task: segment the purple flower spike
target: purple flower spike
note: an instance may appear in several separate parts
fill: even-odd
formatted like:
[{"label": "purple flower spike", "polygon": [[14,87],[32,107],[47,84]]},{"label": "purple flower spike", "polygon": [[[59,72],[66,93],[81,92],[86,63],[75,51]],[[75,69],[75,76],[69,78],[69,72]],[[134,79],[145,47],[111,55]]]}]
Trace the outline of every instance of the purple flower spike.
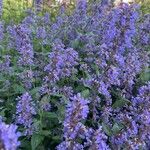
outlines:
[{"label": "purple flower spike", "polygon": [[18,140],[19,136],[20,138],[20,134],[21,133],[17,132],[17,126],[12,124],[8,125],[1,121],[0,122],[0,143],[3,147],[3,149],[8,150],[16,150],[17,148],[20,144],[20,142]]},{"label": "purple flower spike", "polygon": [[34,105],[32,102],[32,99],[30,95],[28,95],[30,94],[26,92],[26,93],[22,95],[23,96],[17,98],[18,104],[17,102],[16,110],[17,108],[16,113],[16,123],[19,124],[23,125],[25,129],[25,133],[23,134],[27,135],[31,135],[32,133],[33,125],[32,127],[33,119],[33,115],[36,115],[36,113]]}]

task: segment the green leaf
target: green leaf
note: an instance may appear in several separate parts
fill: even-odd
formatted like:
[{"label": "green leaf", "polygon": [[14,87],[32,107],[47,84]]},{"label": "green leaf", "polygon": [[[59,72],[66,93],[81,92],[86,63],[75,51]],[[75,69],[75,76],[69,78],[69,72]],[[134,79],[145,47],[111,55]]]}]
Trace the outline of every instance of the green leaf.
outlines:
[{"label": "green leaf", "polygon": [[48,136],[52,133],[48,130],[41,130],[39,133],[39,135],[44,136]]},{"label": "green leaf", "polygon": [[98,65],[94,64],[92,66],[94,70],[95,70],[97,75],[101,74],[100,73],[100,71]]},{"label": "green leaf", "polygon": [[5,76],[4,76],[0,74],[0,82],[5,82],[6,80]]},{"label": "green leaf", "polygon": [[87,98],[88,97],[90,93],[89,89],[87,89],[83,91],[82,90],[81,95],[85,98]]},{"label": "green leaf", "polygon": [[79,47],[80,43],[78,40],[76,40],[72,42],[72,47],[75,49]]},{"label": "green leaf", "polygon": [[57,118],[57,117],[56,113],[50,112],[43,112],[43,117],[49,118],[52,119]]},{"label": "green leaf", "polygon": [[30,141],[29,141],[26,139],[22,139],[21,142],[20,149],[26,149],[31,150],[31,145]]},{"label": "green leaf", "polygon": [[18,84],[14,84],[13,87],[16,93],[17,94],[21,94],[25,92],[25,88],[22,86]]},{"label": "green leaf", "polygon": [[36,87],[34,88],[29,92],[33,95],[39,92],[40,87]]},{"label": "green leaf", "polygon": [[37,134],[33,134],[31,140],[31,144],[32,150],[35,150],[37,147],[38,149],[38,147],[42,142],[44,140],[44,136]]},{"label": "green leaf", "polygon": [[117,123],[115,123],[112,128],[113,135],[114,134],[116,134],[120,132],[120,131],[123,127],[123,125],[121,123],[120,125]]},{"label": "green leaf", "polygon": [[121,96],[119,92],[119,91],[112,90],[111,92],[113,93],[111,93],[112,95],[115,99],[115,101],[112,106],[113,109],[118,108],[120,108],[127,104],[131,104],[131,102],[127,99]]},{"label": "green leaf", "polygon": [[52,138],[55,142],[59,142],[61,139],[61,137],[59,136],[53,136]]},{"label": "green leaf", "polygon": [[38,120],[34,118],[33,121],[33,126],[37,129],[39,129],[41,126],[41,120]]},{"label": "green leaf", "polygon": [[0,116],[4,117],[5,115],[5,111],[8,109],[5,108],[0,111]]},{"label": "green leaf", "polygon": [[60,98],[65,96],[62,94],[51,94],[51,96],[57,97]]},{"label": "green leaf", "polygon": [[102,127],[105,133],[109,136],[113,135],[112,134],[110,127],[104,123],[102,123]]},{"label": "green leaf", "polygon": [[116,100],[114,104],[112,106],[113,109],[117,108],[121,108],[122,107],[126,104],[130,104],[131,102],[128,100],[124,98]]},{"label": "green leaf", "polygon": [[141,81],[146,82],[150,80],[150,68],[148,68],[144,70],[140,76]]}]

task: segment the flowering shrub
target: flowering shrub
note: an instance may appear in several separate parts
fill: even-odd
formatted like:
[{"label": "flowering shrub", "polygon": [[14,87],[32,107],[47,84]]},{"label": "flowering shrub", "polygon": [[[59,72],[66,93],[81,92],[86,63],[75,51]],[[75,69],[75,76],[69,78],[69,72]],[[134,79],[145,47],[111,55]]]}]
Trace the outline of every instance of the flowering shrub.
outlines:
[{"label": "flowering shrub", "polygon": [[[46,149],[69,150],[80,150],[84,149],[93,150],[119,150],[123,149],[140,150],[148,150],[150,147],[150,95],[149,60],[150,26],[150,14],[143,16],[140,12],[138,5],[121,4],[117,7],[96,3],[89,6],[84,0],[80,0],[71,15],[67,15],[63,6],[54,21],[48,12],[44,16],[40,16],[36,13],[28,10],[28,15],[24,18],[20,24],[6,24],[1,19],[0,26],[0,105],[0,114],[7,124],[0,122],[0,143],[4,149],[8,150],[21,149]],[[9,136],[4,137],[4,134]]]}]

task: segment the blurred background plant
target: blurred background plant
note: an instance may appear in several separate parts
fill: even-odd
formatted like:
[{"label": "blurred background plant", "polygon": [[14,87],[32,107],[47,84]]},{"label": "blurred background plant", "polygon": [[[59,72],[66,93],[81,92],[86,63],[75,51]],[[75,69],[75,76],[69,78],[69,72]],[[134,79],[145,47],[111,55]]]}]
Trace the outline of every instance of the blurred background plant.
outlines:
[{"label": "blurred background plant", "polygon": [[[27,9],[31,9],[35,11],[36,11],[34,6],[36,5],[36,0],[3,0],[3,12],[2,19],[6,21],[7,23],[13,20],[13,22],[19,23],[26,15],[26,13],[25,13]],[[58,1],[60,0],[41,0],[43,1],[39,4],[41,9],[39,12],[39,16],[40,15],[46,12],[50,12],[52,15],[57,15],[57,13],[59,9],[60,6],[63,5],[71,10],[73,8],[74,8],[75,1],[73,0],[70,1],[66,0]]]},{"label": "blurred background plant", "polygon": [[12,20],[16,22],[19,22],[24,16],[25,18],[25,13],[23,12],[27,9],[25,8],[28,8],[32,6],[31,4],[31,0],[3,0],[3,11],[2,20],[3,18],[6,22],[10,22],[8,21]]},{"label": "blurred background plant", "polygon": [[135,1],[141,5],[141,10],[144,12],[142,13],[148,14],[146,13],[150,13],[150,0],[137,0]]},{"label": "blurred background plant", "polygon": [[[19,23],[26,15],[25,11],[28,9],[32,9],[32,10],[36,11],[34,6],[36,5],[36,1],[38,0],[3,0],[3,13],[2,17],[6,22],[7,23],[13,20],[13,22]],[[68,12],[73,11],[71,10],[75,7],[76,1],[77,0],[42,0],[39,7],[41,8],[41,12],[40,10],[39,15],[41,15],[46,12],[50,12],[52,16],[56,16],[58,13],[59,7],[62,5],[64,5],[65,8],[67,8]],[[145,14],[150,12],[150,0],[137,0],[135,1],[141,5],[141,9],[144,14],[145,12]],[[93,3],[94,2],[93,0],[89,0],[89,3]],[[127,1],[129,0],[125,0]]]}]

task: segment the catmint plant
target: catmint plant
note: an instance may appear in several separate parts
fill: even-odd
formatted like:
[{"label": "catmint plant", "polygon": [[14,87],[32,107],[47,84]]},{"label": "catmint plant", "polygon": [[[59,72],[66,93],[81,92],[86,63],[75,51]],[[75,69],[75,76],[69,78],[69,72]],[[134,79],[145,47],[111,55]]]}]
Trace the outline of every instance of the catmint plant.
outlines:
[{"label": "catmint plant", "polygon": [[[139,5],[133,4],[121,3],[115,7],[110,1],[95,2],[91,3],[84,0],[78,0],[74,9],[69,11],[62,5],[57,14],[50,13],[41,10],[43,4],[45,9],[44,1],[36,0],[33,8],[26,11],[26,15],[21,22],[7,24],[4,20],[0,20],[0,113],[6,121],[6,123],[0,122],[0,143],[4,149],[11,150],[9,142],[13,142],[15,150],[19,145],[24,149],[47,149],[70,150],[148,150],[150,146],[150,135],[149,131],[150,119],[149,102],[150,98],[149,67],[150,19],[150,14],[142,15]],[[17,134],[16,130],[22,132],[21,137]],[[17,143],[19,137],[22,143]],[[0,14],[1,12],[1,2],[0,4]]]}]

